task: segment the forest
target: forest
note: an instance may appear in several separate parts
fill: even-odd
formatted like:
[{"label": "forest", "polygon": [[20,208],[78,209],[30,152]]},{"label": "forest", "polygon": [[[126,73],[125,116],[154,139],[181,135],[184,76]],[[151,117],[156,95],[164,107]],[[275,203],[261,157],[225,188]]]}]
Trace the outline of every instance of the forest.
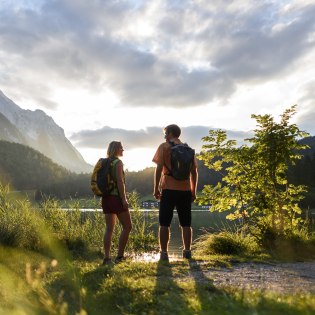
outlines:
[{"label": "forest", "polygon": [[[0,140],[0,180],[2,184],[9,184],[11,190],[16,191],[27,191],[31,190],[35,191],[35,199],[39,201],[49,196],[57,199],[82,198],[88,198],[93,197],[90,187],[90,178],[91,174],[85,173],[77,174],[71,172],[55,163],[50,159],[39,152],[29,147],[19,144]],[[315,137],[308,137],[300,140],[301,144],[307,144],[309,148],[300,153],[303,155],[302,159],[298,160],[295,166],[289,168],[288,173],[288,179],[294,184],[309,186],[309,190],[306,194],[306,198],[301,202],[301,206],[315,208]],[[153,188],[153,181],[154,167],[150,167],[137,172],[126,171],[126,187],[128,192],[136,191],[141,196],[146,196],[152,194]],[[215,185],[221,180],[222,176],[220,173],[206,167],[203,160],[198,159],[198,172],[199,176],[198,189],[200,192],[205,185]]]}]

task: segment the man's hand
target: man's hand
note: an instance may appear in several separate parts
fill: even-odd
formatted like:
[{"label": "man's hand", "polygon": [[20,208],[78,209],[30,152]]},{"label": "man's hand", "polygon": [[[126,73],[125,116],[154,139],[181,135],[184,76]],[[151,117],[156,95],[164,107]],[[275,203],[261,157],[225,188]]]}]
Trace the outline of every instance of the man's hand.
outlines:
[{"label": "man's hand", "polygon": [[154,191],[153,195],[158,201],[160,199],[161,195],[160,191],[157,189],[155,190]]},{"label": "man's hand", "polygon": [[163,165],[160,165],[158,164],[155,170],[154,177],[154,191],[153,196],[158,200],[160,199],[161,195],[160,189],[159,188],[161,177]]}]

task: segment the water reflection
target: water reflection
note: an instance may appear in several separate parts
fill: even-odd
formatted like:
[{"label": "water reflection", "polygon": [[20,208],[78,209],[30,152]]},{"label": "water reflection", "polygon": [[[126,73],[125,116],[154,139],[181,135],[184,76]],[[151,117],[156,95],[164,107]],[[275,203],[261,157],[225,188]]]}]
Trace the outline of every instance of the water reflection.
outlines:
[{"label": "water reflection", "polygon": [[[192,219],[193,239],[194,242],[198,237],[207,232],[212,232],[220,230],[227,226],[231,223],[225,219],[226,214],[220,213],[213,213],[208,210],[193,210],[192,213]],[[172,259],[176,259],[181,258],[182,254],[183,247],[182,242],[182,233],[178,217],[176,210],[175,209],[171,227],[170,226],[171,235],[169,245],[169,254]],[[153,228],[157,238],[158,236],[158,210],[143,210],[144,218],[153,224]]]},{"label": "water reflection", "polygon": [[[132,257],[133,261],[150,262],[155,262],[159,261],[160,257],[160,255],[157,251],[156,253],[144,253],[138,254]],[[170,253],[169,254],[169,261],[172,262],[182,260],[182,256],[178,254]]]},{"label": "water reflection", "polygon": [[[231,221],[226,220],[225,213],[210,212],[209,210],[192,210],[192,217],[193,242],[201,235],[207,232],[211,232],[218,231],[231,226]],[[181,258],[182,254],[183,247],[182,242],[182,234],[176,210],[175,209],[171,227],[170,226],[171,235],[169,245],[169,253],[170,259],[176,260]],[[143,209],[139,210],[143,213],[143,218],[149,222],[152,223],[152,227],[157,238],[158,238],[158,210],[152,210]],[[146,253],[145,256],[145,260],[150,261],[156,261],[158,253]],[[95,209],[80,209],[84,212],[95,211],[102,211],[101,209],[93,210]],[[131,217],[133,211],[131,208]]]}]

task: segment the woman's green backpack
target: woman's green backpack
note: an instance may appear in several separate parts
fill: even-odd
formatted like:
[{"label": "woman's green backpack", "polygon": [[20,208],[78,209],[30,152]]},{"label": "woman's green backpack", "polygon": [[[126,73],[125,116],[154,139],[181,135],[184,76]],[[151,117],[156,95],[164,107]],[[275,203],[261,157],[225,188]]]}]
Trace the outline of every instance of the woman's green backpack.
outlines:
[{"label": "woman's green backpack", "polygon": [[94,195],[99,196],[105,196],[110,195],[110,194],[117,186],[115,178],[113,178],[112,171],[113,168],[119,160],[119,159],[104,158],[100,158],[96,164],[93,171],[91,178],[91,188]]}]

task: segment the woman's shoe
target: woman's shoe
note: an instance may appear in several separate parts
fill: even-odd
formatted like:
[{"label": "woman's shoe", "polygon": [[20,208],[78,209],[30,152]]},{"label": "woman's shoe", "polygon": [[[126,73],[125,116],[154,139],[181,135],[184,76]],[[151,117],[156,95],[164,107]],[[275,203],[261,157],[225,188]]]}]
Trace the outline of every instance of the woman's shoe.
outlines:
[{"label": "woman's shoe", "polygon": [[112,263],[112,262],[111,258],[104,258],[102,264],[103,265],[111,265]]}]

